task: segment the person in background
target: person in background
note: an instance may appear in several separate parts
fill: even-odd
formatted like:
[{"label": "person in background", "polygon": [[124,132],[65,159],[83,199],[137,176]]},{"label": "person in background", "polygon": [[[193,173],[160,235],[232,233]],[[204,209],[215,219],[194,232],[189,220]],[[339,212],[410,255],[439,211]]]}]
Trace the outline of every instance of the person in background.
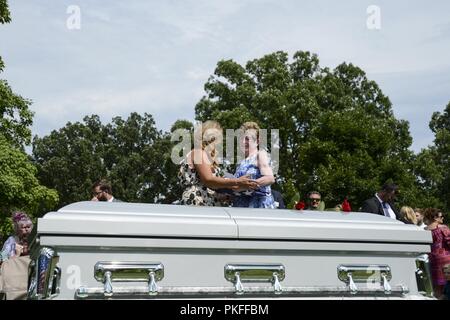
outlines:
[{"label": "person in background", "polygon": [[415,208],[414,210],[416,217],[417,222],[417,226],[423,229],[425,229],[426,228],[426,224],[424,222],[424,216],[423,209],[419,208]]},{"label": "person in background", "polygon": [[117,202],[123,202],[120,200],[115,198],[112,194],[112,189],[111,185],[107,180],[103,179],[100,180],[96,182],[95,182],[93,186],[92,187],[92,192],[93,196],[91,200],[92,201]]},{"label": "person in background", "polygon": [[360,211],[370,213],[376,214],[388,217],[394,219],[400,220],[400,214],[394,205],[394,201],[396,196],[398,192],[398,186],[392,183],[388,183],[383,185],[380,191],[379,191],[371,198],[365,200]]},{"label": "person in background", "polygon": [[444,273],[447,281],[445,286],[444,289],[444,294],[447,300],[450,300],[450,263],[444,266]]},{"label": "person in background", "polygon": [[14,230],[14,235],[11,235],[5,242],[3,246],[2,250],[0,254],[0,263],[9,259],[16,257],[29,255],[28,237],[32,230],[33,224],[31,220],[27,214],[21,211],[17,211],[12,214],[12,218]]},{"label": "person in background", "polygon": [[444,271],[444,266],[450,263],[450,230],[447,226],[443,224],[444,217],[441,210],[434,208],[428,208],[424,211],[425,221],[427,225],[426,230],[431,230],[433,242],[431,246],[431,251],[429,255],[430,261],[432,278],[435,295],[438,299],[443,299],[443,291],[447,281]]},{"label": "person in background", "polygon": [[314,210],[321,211],[325,210],[325,204],[321,199],[321,194],[317,191],[310,191],[307,195],[307,202],[305,210]]},{"label": "person in background", "polygon": [[286,209],[285,203],[281,193],[279,191],[273,189],[271,190],[275,203],[275,207],[278,209]]},{"label": "person in background", "polygon": [[407,224],[412,224],[417,225],[417,220],[415,212],[412,208],[407,206],[403,206],[400,210],[401,221]]}]

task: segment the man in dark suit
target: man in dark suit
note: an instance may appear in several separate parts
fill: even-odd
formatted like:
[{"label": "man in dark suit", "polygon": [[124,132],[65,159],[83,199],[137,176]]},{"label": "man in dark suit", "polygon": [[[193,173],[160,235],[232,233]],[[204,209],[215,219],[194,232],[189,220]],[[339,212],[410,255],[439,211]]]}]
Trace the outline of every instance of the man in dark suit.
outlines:
[{"label": "man in dark suit", "polygon": [[382,215],[394,219],[400,220],[400,215],[397,209],[394,204],[394,200],[398,191],[398,186],[392,183],[386,183],[375,195],[375,196],[369,199],[365,200],[360,211],[363,212],[372,213]]},{"label": "man in dark suit", "polygon": [[107,180],[103,179],[94,183],[93,187],[92,188],[93,197],[90,201],[95,201],[114,202],[123,202],[113,197],[112,193],[112,189],[111,185]]}]

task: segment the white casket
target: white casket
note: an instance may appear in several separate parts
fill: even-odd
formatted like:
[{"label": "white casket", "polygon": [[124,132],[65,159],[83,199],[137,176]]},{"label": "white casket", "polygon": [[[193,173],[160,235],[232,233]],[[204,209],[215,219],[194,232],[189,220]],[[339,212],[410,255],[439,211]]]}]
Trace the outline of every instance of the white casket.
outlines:
[{"label": "white casket", "polygon": [[367,213],[318,212],[304,211],[145,204],[132,203],[80,202],[66,206],[39,219],[33,235],[28,293],[29,299],[88,299],[195,298],[254,297],[293,298],[383,298],[420,299],[430,297],[432,290],[427,257],[432,239],[429,231],[381,216]]}]

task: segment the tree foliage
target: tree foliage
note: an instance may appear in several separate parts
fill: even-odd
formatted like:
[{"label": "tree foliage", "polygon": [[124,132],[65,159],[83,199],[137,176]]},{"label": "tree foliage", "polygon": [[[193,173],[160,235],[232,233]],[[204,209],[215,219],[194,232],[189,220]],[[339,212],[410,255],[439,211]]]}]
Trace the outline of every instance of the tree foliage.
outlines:
[{"label": "tree foliage", "polygon": [[6,0],[0,0],[0,23],[3,24],[8,23],[11,21],[10,16],[10,12],[8,6],[8,1]]},{"label": "tree foliage", "polygon": [[[14,93],[6,80],[0,80],[0,135],[2,135],[11,143],[16,147],[22,148],[24,144],[29,144],[31,141],[31,131],[29,127],[32,125],[33,114],[29,108],[31,101],[23,98],[21,96]],[[0,24],[10,23],[10,13],[8,8],[8,4],[6,0],[0,0]],[[0,74],[4,68],[4,64],[0,56]]]},{"label": "tree foliage", "polygon": [[245,67],[231,60],[219,62],[214,72],[205,85],[206,96],[201,99],[196,106],[196,118],[202,121],[215,118],[225,128],[237,129],[244,121],[257,121],[263,129],[279,129],[280,139],[280,167],[278,180],[288,201],[298,192],[303,195],[312,189],[322,191],[326,202],[331,205],[342,202],[343,197],[348,196],[355,209],[385,182],[390,179],[398,183],[402,189],[400,201],[413,204],[417,190],[414,176],[409,168],[413,154],[408,149],[412,142],[407,122],[394,117],[391,103],[375,82],[368,79],[364,71],[352,64],[342,63],[333,70],[320,67],[317,55],[301,51],[294,54],[292,62],[286,52],[276,52],[248,62]]},{"label": "tree foliage", "polygon": [[114,196],[124,201],[135,202],[173,202],[178,195],[176,179],[176,168],[170,159],[170,150],[172,146],[169,135],[157,130],[152,116],[148,114],[140,115],[132,112],[126,121],[120,117],[113,118],[111,123],[103,125],[97,115],[84,117],[83,122],[69,123],[64,127],[42,138],[35,137],[33,141],[33,157],[38,169],[38,174],[41,180],[45,185],[57,189],[60,195],[60,206],[74,202],[90,199],[91,186],[97,179],[106,178],[110,180],[112,184]]},{"label": "tree foliage", "polygon": [[418,183],[427,202],[427,206],[431,206],[441,208],[448,213],[450,210],[450,101],[442,113],[438,112],[433,113],[429,126],[435,136],[434,145],[424,149],[417,155],[414,164],[414,171],[418,179]]},{"label": "tree foliage", "polygon": [[31,101],[23,98],[12,91],[6,80],[0,80],[0,135],[2,135],[12,144],[16,147],[20,148],[31,143],[31,128],[33,117],[33,113],[29,108],[31,104]]},{"label": "tree foliage", "polygon": [[[0,239],[2,240],[12,232],[10,217],[13,210],[24,210],[32,217],[36,217],[53,209],[58,201],[58,196],[57,192],[41,185],[36,176],[37,170],[24,151],[24,146],[31,142],[31,129],[33,114],[30,110],[31,101],[14,93],[6,80],[0,80]],[[0,24],[11,22],[7,0],[0,0]],[[4,68],[4,64],[0,56],[0,74]]]},{"label": "tree foliage", "polygon": [[41,185],[36,177],[37,169],[32,163],[27,155],[21,150],[12,146],[5,138],[0,135],[0,231],[0,237],[4,238],[12,231],[9,219],[13,210],[24,210],[34,218],[53,209],[58,201],[58,196],[57,192]]},{"label": "tree foliage", "polygon": [[[10,21],[10,12],[9,12],[7,0],[0,0],[0,23],[2,24],[9,23]],[[0,56],[0,72],[3,71],[4,65],[3,61],[2,60]]]}]

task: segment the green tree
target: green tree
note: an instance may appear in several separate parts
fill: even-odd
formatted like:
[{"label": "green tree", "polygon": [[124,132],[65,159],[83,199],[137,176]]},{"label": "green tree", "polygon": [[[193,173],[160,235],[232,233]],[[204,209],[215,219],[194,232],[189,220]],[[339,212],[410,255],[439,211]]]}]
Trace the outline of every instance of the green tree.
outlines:
[{"label": "green tree", "polygon": [[29,108],[31,101],[23,98],[12,91],[6,80],[0,80],[0,135],[3,135],[10,143],[16,147],[20,148],[31,143],[31,131],[30,126],[32,125],[33,113]]},{"label": "green tree", "polygon": [[113,118],[111,123],[103,125],[98,116],[94,115],[85,117],[83,122],[69,123],[58,131],[52,131],[50,135],[41,138],[35,137],[33,141],[33,157],[38,169],[38,173],[41,180],[45,185],[56,189],[60,193],[60,206],[74,202],[90,199],[91,186],[97,179],[106,178],[110,180],[112,184],[114,196],[124,201],[135,202],[158,202],[169,203],[175,200],[176,194],[176,166],[170,161],[170,151],[173,144],[170,140],[170,135],[157,130],[152,116],[148,114],[140,115],[132,112],[126,121],[120,117]]},{"label": "green tree", "polygon": [[[23,98],[12,91],[6,80],[0,79],[0,135],[2,135],[12,144],[16,147],[23,148],[23,144],[29,144],[31,140],[31,132],[30,127],[32,123],[33,114],[29,108],[31,101]],[[8,4],[6,0],[0,0],[0,24],[10,23],[10,13],[8,8]],[[4,68],[4,64],[0,56],[0,74]]]},{"label": "green tree", "polygon": [[0,0],[0,23],[3,24],[8,23],[11,21],[10,17],[10,13],[7,0]]},{"label": "green tree", "polygon": [[[0,80],[0,241],[4,239],[12,230],[10,216],[13,210],[24,210],[32,217],[37,217],[53,209],[58,201],[58,193],[41,185],[36,177],[36,168],[24,152],[24,146],[30,143],[33,114],[29,108],[32,102],[14,93],[6,80]],[[10,14],[6,0],[0,0],[0,24],[10,23]],[[0,56],[0,74],[4,68],[4,64]]]},{"label": "green tree", "polygon": [[166,197],[170,192],[171,184],[172,180],[169,175],[173,172],[170,159],[170,149],[171,147],[170,138],[166,137],[162,132],[157,130],[152,116],[148,114],[141,116],[136,113],[132,113],[126,122],[119,117],[113,118],[113,123],[107,126],[108,135],[112,138],[105,152],[105,165],[109,170],[109,174],[119,198],[121,197],[127,201],[150,202],[165,202],[171,200]]},{"label": "green tree", "polygon": [[310,190],[320,190],[329,206],[342,202],[344,196],[348,196],[354,209],[358,209],[363,200],[371,196],[386,180],[391,179],[398,183],[403,191],[399,202],[412,203],[418,190],[410,166],[414,155],[408,149],[412,142],[407,122],[394,118],[391,103],[375,82],[367,79],[365,72],[352,64],[342,63],[333,70],[320,67],[317,55],[302,51],[295,53],[290,63],[286,52],[276,52],[248,62],[244,67],[231,60],[219,61],[214,73],[205,85],[206,96],[201,99],[196,106],[196,119],[203,121],[214,118],[225,128],[237,129],[244,121],[255,120],[264,129],[279,129],[280,141],[280,157],[278,181],[289,204],[298,191],[302,196]]},{"label": "green tree", "polygon": [[414,164],[414,170],[417,177],[418,184],[422,192],[423,202],[423,207],[436,207],[441,208],[448,214],[450,210],[450,101],[442,113],[438,112],[433,113],[429,126],[435,136],[434,145],[424,149],[417,155]]},{"label": "green tree", "polygon": [[41,185],[36,177],[37,170],[28,157],[23,151],[12,146],[5,138],[0,135],[0,236],[2,241],[13,230],[9,220],[12,211],[17,209],[24,210],[33,217],[37,217],[44,213],[53,209],[58,201],[58,195],[56,191],[47,188]]},{"label": "green tree", "polygon": [[43,184],[57,190],[60,196],[59,207],[72,202],[90,199],[90,189],[95,180],[101,177],[107,176],[107,172],[102,155],[109,138],[98,116],[93,115],[89,117],[87,116],[83,119],[84,123],[69,123],[64,127],[57,131],[55,130],[45,137],[39,138],[36,135],[33,140],[33,159],[38,169],[38,177]]},{"label": "green tree", "polygon": [[436,152],[436,161],[441,170],[441,180],[437,182],[438,195],[443,203],[446,210],[450,210],[450,101],[446,107],[443,113],[435,112],[430,123],[430,127],[435,135],[435,139],[434,141]]},{"label": "green tree", "polygon": [[[0,0],[0,24],[3,24],[8,23],[11,21],[10,16],[10,12],[8,6],[7,0]],[[0,58],[0,72],[3,71],[4,65],[4,64],[1,57]]]}]

